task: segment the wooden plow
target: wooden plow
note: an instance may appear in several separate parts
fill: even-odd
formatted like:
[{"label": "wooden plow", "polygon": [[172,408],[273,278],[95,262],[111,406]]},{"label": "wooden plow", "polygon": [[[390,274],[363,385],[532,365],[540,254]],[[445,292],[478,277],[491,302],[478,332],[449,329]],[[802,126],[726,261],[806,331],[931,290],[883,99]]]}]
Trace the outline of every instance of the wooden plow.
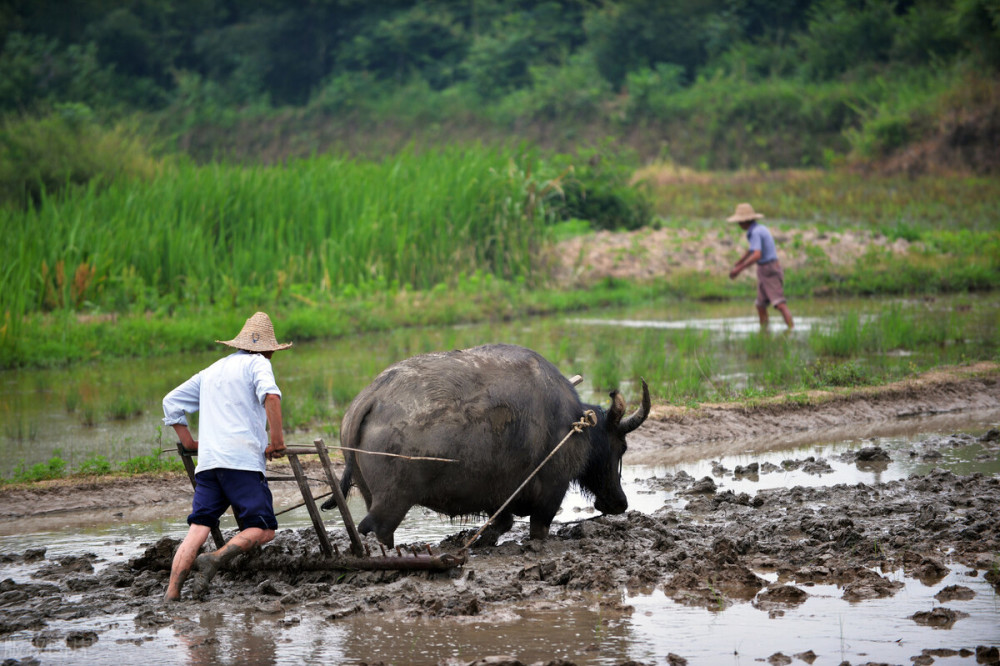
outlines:
[{"label": "wooden plow", "polygon": [[[465,550],[459,554],[443,553],[435,555],[427,545],[424,553],[413,547],[408,553],[397,547],[394,554],[389,553],[380,545],[381,554],[373,555],[369,546],[363,542],[354,522],[329,457],[328,449],[322,439],[315,439],[312,447],[287,447],[284,451],[294,476],[266,476],[268,482],[296,481],[304,501],[277,514],[283,513],[295,508],[305,505],[318,538],[322,559],[310,558],[301,565],[311,570],[386,570],[443,571],[464,565],[468,559]],[[350,541],[350,553],[343,554],[331,541],[298,456],[318,454],[328,484],[342,518]],[[177,449],[193,488],[196,483],[193,457],[197,455],[197,451],[188,451],[178,442]],[[217,547],[222,547],[225,541],[218,526],[211,533]]]}]

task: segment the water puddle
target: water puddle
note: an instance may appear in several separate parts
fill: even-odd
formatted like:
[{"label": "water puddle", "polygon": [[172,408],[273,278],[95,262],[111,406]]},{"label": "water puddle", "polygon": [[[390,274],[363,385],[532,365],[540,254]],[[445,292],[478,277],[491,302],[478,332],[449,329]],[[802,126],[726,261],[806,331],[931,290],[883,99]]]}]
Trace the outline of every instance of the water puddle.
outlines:
[{"label": "water puddle", "polygon": [[[568,324],[586,326],[608,326],[616,328],[674,330],[683,330],[688,329],[745,336],[751,334],[757,333],[761,330],[759,319],[755,317],[734,317],[722,319],[645,320],[637,319],[612,319],[580,318],[568,320]],[[814,328],[821,326],[829,327],[835,319],[831,317],[799,317],[794,319],[795,327],[791,333],[798,336],[804,335]],[[784,332],[785,326],[780,320],[772,323],[775,331]]]}]

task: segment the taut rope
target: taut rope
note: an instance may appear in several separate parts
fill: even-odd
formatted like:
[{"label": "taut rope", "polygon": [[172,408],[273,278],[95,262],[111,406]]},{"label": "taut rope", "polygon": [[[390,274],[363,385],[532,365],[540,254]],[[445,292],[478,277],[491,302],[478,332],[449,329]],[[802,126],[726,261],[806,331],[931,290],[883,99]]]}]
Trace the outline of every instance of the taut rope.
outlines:
[{"label": "taut rope", "polygon": [[597,417],[593,410],[586,410],[580,420],[573,423],[569,432],[539,464],[503,504],[469,540],[465,544],[463,549],[468,549],[481,535],[484,531],[510,503],[573,434],[582,432],[584,428],[593,426],[597,424]]}]

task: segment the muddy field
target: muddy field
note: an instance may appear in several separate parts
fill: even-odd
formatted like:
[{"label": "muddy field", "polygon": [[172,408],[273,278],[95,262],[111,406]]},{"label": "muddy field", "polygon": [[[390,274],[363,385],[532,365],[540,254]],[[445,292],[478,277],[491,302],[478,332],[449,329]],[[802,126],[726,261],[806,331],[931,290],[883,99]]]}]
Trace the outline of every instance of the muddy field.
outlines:
[{"label": "muddy field", "polygon": [[[729,479],[801,469],[821,476],[826,460],[803,457],[731,469],[719,465],[701,479],[683,473],[651,476],[640,481],[649,490],[672,490],[686,501],[651,512],[583,520],[556,528],[547,542],[530,542],[525,524],[514,525],[513,538],[493,548],[473,549],[466,564],[442,573],[324,570],[313,530],[283,530],[271,544],[219,574],[206,601],[161,602],[177,539],[164,537],[127,561],[108,563],[89,553],[49,558],[42,549],[0,553],[1,569],[28,573],[0,581],[0,638],[30,635],[34,647],[95,648],[110,635],[105,617],[131,617],[135,644],[152,641],[164,627],[191,638],[187,649],[194,662],[216,663],[217,642],[199,626],[199,618],[253,608],[278,638],[306,622],[321,621],[333,626],[363,618],[366,625],[432,619],[447,624],[502,622],[512,608],[554,610],[589,607],[609,622],[636,612],[618,592],[623,589],[658,590],[681,605],[719,610],[746,603],[776,619],[805,602],[816,587],[834,585],[845,601],[891,598],[903,589],[897,570],[927,586],[937,585],[952,571],[972,581],[983,578],[1000,593],[1000,478],[994,475],[959,476],[943,470],[884,483],[762,489],[752,495],[719,488]],[[919,415],[1000,409],[1000,369],[984,363],[862,393],[813,395],[809,406],[778,401],[751,409],[733,405],[703,406],[694,411],[656,405],[650,420],[630,440],[629,463],[662,464],[688,459],[711,459],[733,451],[763,451],[801,441],[888,432]],[[0,494],[2,520],[28,524],[55,512],[105,510],[167,501],[190,493],[186,478],[164,477],[9,489]],[[1000,663],[1000,630],[977,641],[948,648],[913,649],[908,663],[927,664],[954,657],[966,663]],[[974,442],[991,461],[1000,456],[1000,429],[977,435],[957,434],[929,438],[913,450],[893,453],[928,460]],[[935,606],[914,614],[907,621],[944,630],[965,618],[961,603],[977,593],[960,582],[940,589]],[[888,453],[874,445],[846,452],[842,461],[872,470],[888,464]],[[747,654],[743,659],[777,664],[816,662],[817,653],[792,649],[770,654]],[[456,526],[455,536],[431,546],[434,553],[458,553],[473,530]],[[677,649],[657,663],[687,664],[681,639]],[[517,657],[479,655],[482,664],[517,664]],[[347,537],[339,529],[331,533],[342,553],[348,549]],[[575,663],[553,655],[548,664]],[[441,662],[469,665],[472,657]]]}]

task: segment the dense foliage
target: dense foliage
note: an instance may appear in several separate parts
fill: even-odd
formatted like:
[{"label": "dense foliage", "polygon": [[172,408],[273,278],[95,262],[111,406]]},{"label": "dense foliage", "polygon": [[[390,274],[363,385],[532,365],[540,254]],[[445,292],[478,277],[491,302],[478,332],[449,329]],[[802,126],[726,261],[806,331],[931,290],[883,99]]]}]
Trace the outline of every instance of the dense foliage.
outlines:
[{"label": "dense foliage", "polygon": [[161,108],[185,91],[185,77],[194,77],[223,103],[252,103],[264,97],[277,105],[302,104],[324,87],[364,80],[403,82],[418,77],[436,91],[467,83],[486,99],[539,84],[547,66],[568,67],[583,55],[613,91],[621,91],[631,77],[654,71],[681,87],[717,71],[741,69],[749,78],[795,75],[807,80],[827,80],[862,68],[887,64],[918,66],[972,52],[989,64],[999,65],[1000,8],[989,0],[817,0],[637,0],[628,2],[503,0],[359,2],[348,0],[236,3],[220,0],[114,0],[79,0],[70,4],[57,0],[8,3],[0,18],[1,55],[0,102],[5,109],[24,109],[41,100],[123,104],[144,108]]},{"label": "dense foliage", "polygon": [[[661,154],[690,165],[719,167],[823,165],[849,150],[876,157],[917,138],[973,71],[993,77],[1000,63],[1000,8],[995,0],[662,0],[599,1],[595,0],[449,0],[373,2],[342,0],[236,3],[225,0],[77,0],[21,0],[0,6],[0,112],[34,112],[64,103],[86,104],[104,115],[153,111],[164,130],[206,159],[223,151],[255,159],[265,156],[275,135],[284,139],[280,151],[304,154],[328,141],[351,144],[351,136],[371,137],[373,121],[403,126],[404,142],[416,128],[443,138],[454,136],[455,125],[474,126],[473,132],[518,133],[567,146],[588,138],[583,128],[597,125],[599,134],[620,133],[651,158]],[[330,129],[330,118],[342,119],[343,127]],[[297,109],[296,113],[275,116],[275,109]],[[299,146],[289,145],[288,135],[300,135]],[[365,137],[351,147],[373,147]]]},{"label": "dense foliage", "polygon": [[[358,294],[429,293],[479,275],[505,295],[545,273],[538,250],[558,221],[566,228],[630,229],[687,216],[716,217],[735,200],[760,198],[756,190],[714,179],[708,190],[636,184],[632,176],[642,162],[773,173],[779,167],[832,166],[848,158],[887,159],[940,134],[960,167],[988,174],[1000,169],[1000,7],[995,0],[496,0],[232,2],[228,0],[13,0],[0,4],[0,229],[11,252],[0,270],[0,365],[24,364],[27,341],[45,315],[158,313],[204,308],[232,311],[253,305],[346,303]],[[916,219],[975,231],[982,261],[969,261],[953,247],[942,262],[900,267],[873,262],[837,287],[851,293],[996,287],[992,188],[974,182],[964,202],[935,189],[929,201],[913,196],[917,182],[898,186],[916,205],[886,199],[853,176],[828,188],[778,182],[767,198],[792,197],[799,211],[817,209],[910,236]],[[723,294],[725,287],[702,279],[668,288],[693,297]],[[833,278],[820,270],[800,283],[806,290]],[[85,352],[41,352],[40,358],[79,358]],[[869,214],[858,199],[880,208]]]}]

